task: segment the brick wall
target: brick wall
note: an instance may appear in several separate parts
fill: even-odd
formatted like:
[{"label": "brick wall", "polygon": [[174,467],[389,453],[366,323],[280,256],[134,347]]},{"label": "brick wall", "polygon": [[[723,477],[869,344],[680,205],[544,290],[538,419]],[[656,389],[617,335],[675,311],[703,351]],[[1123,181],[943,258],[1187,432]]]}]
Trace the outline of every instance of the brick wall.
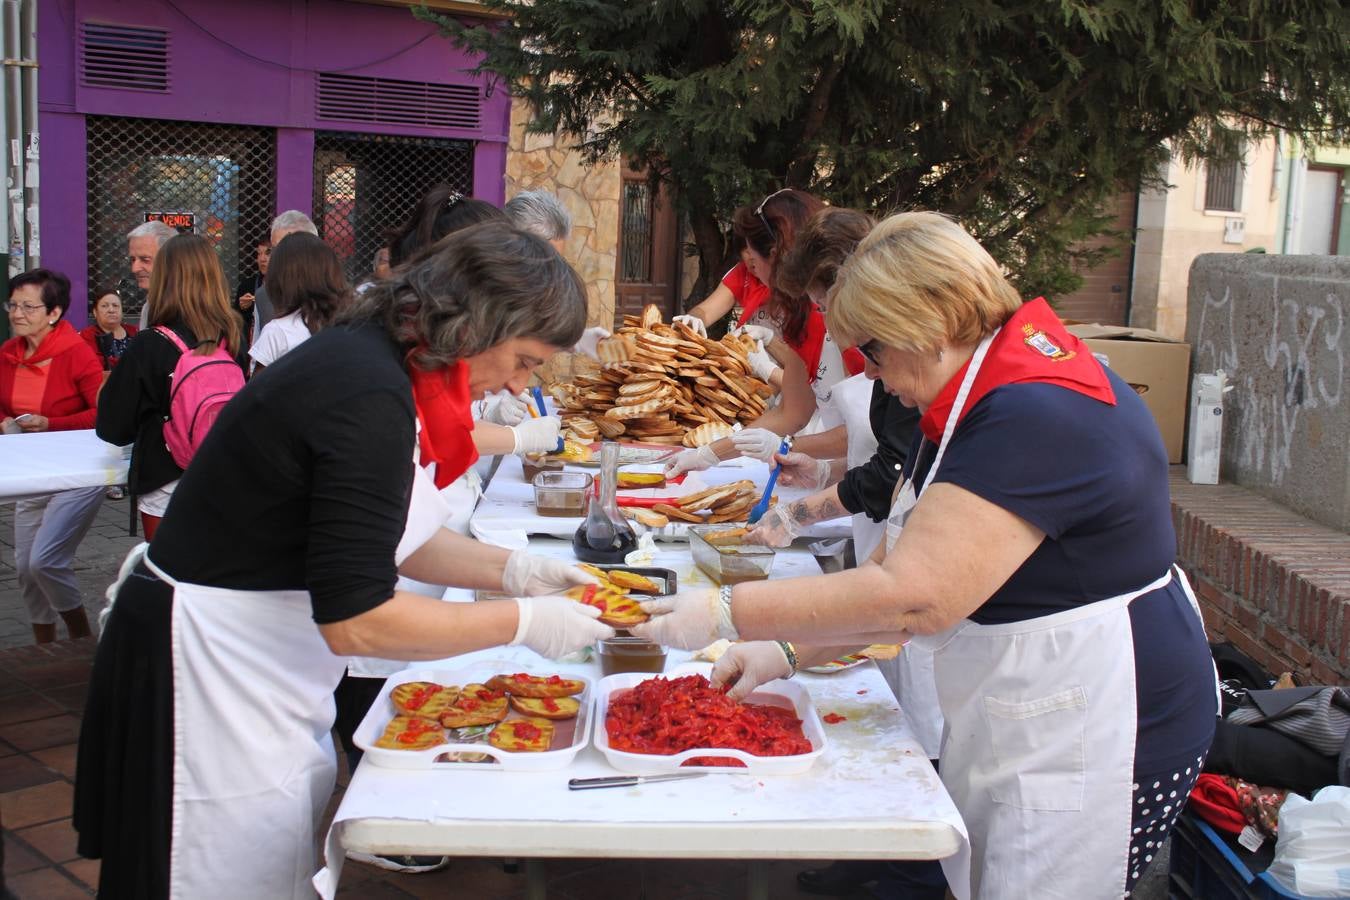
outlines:
[{"label": "brick wall", "polygon": [[1316,524],[1244,488],[1229,484],[1206,486],[1187,483],[1179,466],[1172,475],[1172,508],[1178,543],[1178,560],[1195,589],[1211,640],[1228,640],[1276,674],[1290,670],[1305,683],[1350,684],[1350,535]]}]

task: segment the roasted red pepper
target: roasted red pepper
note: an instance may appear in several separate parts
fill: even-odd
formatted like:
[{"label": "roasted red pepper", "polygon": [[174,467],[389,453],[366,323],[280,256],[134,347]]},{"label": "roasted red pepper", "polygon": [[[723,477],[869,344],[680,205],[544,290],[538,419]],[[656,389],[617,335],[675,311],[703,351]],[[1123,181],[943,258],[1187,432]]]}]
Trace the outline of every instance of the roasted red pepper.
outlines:
[{"label": "roasted red pepper", "polygon": [[538,739],[542,732],[538,727],[528,722],[522,721],[516,721],[513,726],[513,732],[516,737],[528,741],[532,741]]},{"label": "roasted red pepper", "polygon": [[831,712],[822,717],[824,722],[832,725],[847,721],[847,717],[837,713]]}]

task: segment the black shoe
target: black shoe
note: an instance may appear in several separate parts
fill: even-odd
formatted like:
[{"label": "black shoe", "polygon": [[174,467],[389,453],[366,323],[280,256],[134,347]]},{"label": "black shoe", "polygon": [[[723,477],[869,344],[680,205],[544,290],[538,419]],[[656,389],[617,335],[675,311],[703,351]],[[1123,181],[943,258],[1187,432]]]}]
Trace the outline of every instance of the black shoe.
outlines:
[{"label": "black shoe", "polygon": [[823,868],[804,870],[797,874],[797,883],[800,889],[809,893],[828,896],[847,897],[865,884],[874,880],[884,874],[886,863],[867,861],[837,861]]}]

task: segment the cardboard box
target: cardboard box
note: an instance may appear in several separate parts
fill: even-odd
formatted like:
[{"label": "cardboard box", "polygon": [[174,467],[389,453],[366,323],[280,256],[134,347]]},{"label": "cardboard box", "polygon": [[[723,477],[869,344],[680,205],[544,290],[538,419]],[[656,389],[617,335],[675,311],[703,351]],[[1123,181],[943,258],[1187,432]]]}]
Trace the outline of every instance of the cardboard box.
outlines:
[{"label": "cardboard box", "polygon": [[1188,399],[1190,345],[1146,329],[1086,324],[1068,326],[1069,331],[1085,341],[1094,354],[1105,356],[1111,369],[1136,389],[1156,420],[1171,464],[1181,464]]}]

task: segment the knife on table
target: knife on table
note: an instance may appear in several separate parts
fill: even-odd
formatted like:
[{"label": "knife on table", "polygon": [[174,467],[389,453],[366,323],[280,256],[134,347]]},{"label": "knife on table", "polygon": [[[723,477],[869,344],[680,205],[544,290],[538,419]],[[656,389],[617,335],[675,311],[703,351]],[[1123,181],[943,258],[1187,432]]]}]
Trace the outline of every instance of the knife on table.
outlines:
[{"label": "knife on table", "polygon": [[631,775],[593,778],[574,778],[569,780],[568,784],[569,790],[582,790],[633,786],[646,783],[683,780],[703,777],[710,773],[704,772],[678,773],[644,776]]}]

